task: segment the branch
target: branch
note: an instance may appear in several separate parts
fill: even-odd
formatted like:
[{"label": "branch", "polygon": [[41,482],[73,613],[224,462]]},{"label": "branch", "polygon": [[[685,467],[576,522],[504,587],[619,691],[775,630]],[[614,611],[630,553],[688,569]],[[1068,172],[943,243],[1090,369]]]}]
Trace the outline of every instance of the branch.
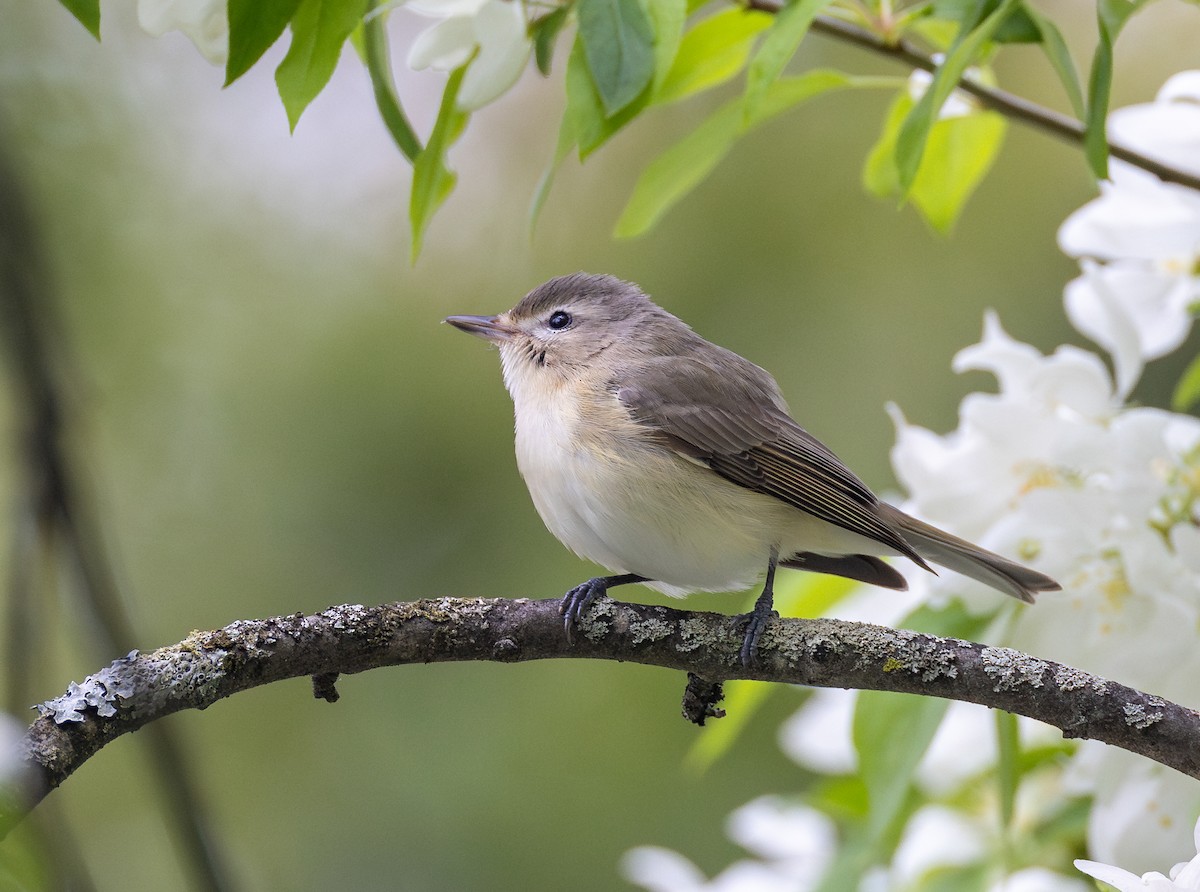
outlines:
[{"label": "branch", "polygon": [[[27,704],[30,675],[39,642],[38,601],[34,593],[38,560],[55,554],[57,545],[72,563],[80,584],[77,589],[96,621],[87,625],[108,653],[124,651],[136,640],[91,504],[85,476],[74,463],[65,444],[71,413],[72,375],[31,205],[25,196],[18,169],[0,151],[0,345],[10,361],[9,383],[17,410],[20,449],[17,481],[19,513],[13,523],[15,534],[9,612],[7,673],[11,697]],[[181,744],[166,726],[159,726],[146,736],[160,784],[200,888],[213,891],[232,888],[222,854],[212,835],[199,791],[191,778]]]},{"label": "branch", "polygon": [[[886,690],[963,700],[1031,717],[1060,728],[1066,737],[1100,739],[1200,779],[1200,713],[1088,673],[1003,648],[841,620],[772,619],[762,638],[757,666],[746,671],[739,660],[744,618],[603,600],[590,610],[572,644],[567,642],[556,600],[443,598],[370,607],[346,604],[314,614],[239,621],[216,631],[196,632],[183,641],[148,654],[132,653],[38,708],[42,714],[25,733],[21,754],[30,771],[19,813],[28,811],[107,743],[164,716],[189,708],[203,709],[234,693],[288,678],[314,676],[314,691],[321,699],[336,700],[335,675],[394,665],[448,661],[520,662],[554,658],[585,658],[634,662],[690,672],[689,695],[694,696],[699,681],[743,678],[815,686]],[[3,831],[21,818],[15,813],[4,817]]]},{"label": "branch", "polygon": [[[1086,129],[1083,123],[1072,117],[1032,102],[1009,92],[980,84],[967,78],[959,81],[958,88],[974,97],[985,107],[1071,144],[1082,146]],[[901,62],[911,67],[931,72],[937,71],[937,63],[931,56],[903,38],[889,41],[866,29],[829,15],[819,15],[812,22],[812,30]],[[1109,152],[1111,156],[1147,171],[1162,180],[1200,191],[1200,177],[1147,156],[1121,144],[1109,142]],[[780,12],[785,4],[776,0],[747,0],[747,7],[773,14]]]}]

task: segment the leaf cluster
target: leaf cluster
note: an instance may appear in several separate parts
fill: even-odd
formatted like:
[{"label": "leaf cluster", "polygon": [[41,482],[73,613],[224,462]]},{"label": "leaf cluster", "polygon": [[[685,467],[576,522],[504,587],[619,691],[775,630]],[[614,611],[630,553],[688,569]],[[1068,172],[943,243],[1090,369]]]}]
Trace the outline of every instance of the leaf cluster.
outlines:
[{"label": "leaf cluster", "polygon": [[[1097,39],[1084,92],[1075,62],[1057,25],[1026,0],[753,0],[722,6],[706,0],[565,0],[548,8],[528,6],[529,40],[539,72],[552,77],[556,46],[569,42],[563,78],[566,104],[553,158],[534,195],[530,221],[535,221],[552,185],[557,166],[574,150],[583,161],[637,118],[661,106],[683,101],[742,78],[742,87],[679,142],[648,163],[615,227],[618,237],[644,234],[709,174],[742,137],[773,118],[819,96],[854,89],[886,90],[894,94],[878,140],[868,153],[862,179],[869,193],[912,205],[937,232],[948,232],[997,156],[1004,137],[1005,120],[962,90],[991,83],[990,64],[1003,47],[1014,44],[1036,45],[1043,51],[1073,112],[1083,121],[1085,157],[1098,179],[1107,176],[1108,148],[1104,129],[1113,78],[1113,47],[1121,29],[1146,0],[1097,0]],[[430,220],[456,182],[445,157],[470,120],[457,103],[462,69],[449,77],[436,121],[423,145],[403,111],[389,65],[384,19],[393,4],[377,9],[375,0],[228,0],[229,50],[224,82],[231,84],[257,64],[265,52],[290,28],[290,46],[274,76],[291,128],[326,85],[346,42],[354,44],[367,63],[381,117],[400,150],[414,164],[410,211],[415,256]],[[925,84],[908,78],[867,77],[824,69],[791,72],[800,46],[813,27],[836,22],[930,73]],[[100,29],[99,0],[60,0],[97,37]]]}]

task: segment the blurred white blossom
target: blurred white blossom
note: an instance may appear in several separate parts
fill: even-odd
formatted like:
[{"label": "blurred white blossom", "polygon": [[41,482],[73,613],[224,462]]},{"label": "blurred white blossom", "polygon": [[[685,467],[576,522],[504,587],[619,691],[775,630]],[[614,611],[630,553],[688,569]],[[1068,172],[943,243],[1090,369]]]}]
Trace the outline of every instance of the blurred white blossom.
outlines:
[{"label": "blurred white blossom", "polygon": [[1157,872],[1150,872],[1139,876],[1117,867],[1088,860],[1075,860],[1075,866],[1081,871],[1112,886],[1120,892],[1135,892],[1139,890],[1152,890],[1156,892],[1200,892],[1200,820],[1193,831],[1193,842],[1198,854],[1189,861],[1176,864],[1166,876]]},{"label": "blurred white blossom", "polygon": [[[1110,352],[1114,360],[1120,394],[1128,394],[1140,375],[1144,361],[1165,355],[1181,346],[1191,327],[1191,307],[1200,297],[1200,197],[1194,190],[1161,181],[1149,173],[1118,160],[1111,161],[1111,181],[1101,185],[1101,196],[1070,216],[1059,230],[1059,243],[1066,254],[1081,258],[1082,275],[1067,286],[1065,293],[1066,312],[1076,328]],[[1109,136],[1131,148],[1189,172],[1200,175],[1200,70],[1177,74],[1164,85],[1154,102],[1115,110],[1109,118]]]},{"label": "blurred white blossom", "polygon": [[455,70],[475,56],[464,77],[458,97],[458,106],[465,110],[474,110],[493,101],[514,85],[528,62],[532,46],[528,33],[524,4],[519,0],[410,0],[404,7],[423,16],[443,19],[417,36],[409,50],[408,65],[418,70],[429,67],[445,71]]},{"label": "blurred white blossom", "polygon": [[926,875],[938,868],[970,865],[980,860],[986,853],[986,835],[966,814],[958,810],[936,805],[927,805],[917,810],[907,823],[891,864],[889,888],[920,888]]},{"label": "blurred white blossom", "polygon": [[[910,596],[936,604],[957,600],[976,616],[1002,612],[998,642],[1199,708],[1200,633],[1200,419],[1126,402],[1147,361],[1176,349],[1188,335],[1194,306],[1200,299],[1200,196],[1114,161],[1112,178],[1098,198],[1071,216],[1058,233],[1062,250],[1080,259],[1082,276],[1067,286],[1063,301],[1073,324],[1112,354],[1115,381],[1099,355],[1066,345],[1047,355],[1010,337],[989,312],[981,341],[956,355],[953,369],[991,372],[998,392],[970,394],[961,402],[958,427],[946,436],[912,425],[892,406],[898,436],[892,457],[897,476],[910,494],[905,510],[1057,578],[1064,591],[1043,594],[1034,609],[1005,601],[981,584],[953,573],[912,575]],[[890,863],[873,865],[864,875],[858,892],[920,889],[928,878],[948,869],[978,865],[988,869],[988,892],[1074,892],[1091,886],[1048,868],[1068,869],[1065,841],[1058,862],[1008,873],[997,853],[1055,823],[1078,796],[1091,798],[1086,834],[1090,856],[1125,868],[1089,861],[1074,862],[1082,871],[1119,889],[1200,890],[1200,854],[1165,875],[1130,873],[1170,862],[1183,847],[1200,807],[1200,783],[1138,756],[1096,743],[1083,742],[1067,760],[1047,759],[1021,777],[1007,829],[997,824],[996,727],[986,709],[953,703],[911,780],[925,802],[908,821]],[[686,858],[661,850],[636,850],[626,862],[628,876],[652,891],[808,889],[813,882],[789,874],[794,831],[780,817],[784,810],[818,824],[828,820],[802,806],[756,800],[759,860],[740,861],[710,881]],[[1169,80],[1153,103],[1119,110],[1110,117],[1111,134],[1136,150],[1200,174],[1200,72],[1186,72]],[[852,730],[856,693],[820,690],[780,729],[781,748],[808,770],[837,775],[857,770]],[[1019,723],[1021,747],[1054,746],[1062,737],[1057,730],[1023,719]],[[831,837],[814,861],[825,867],[834,844]],[[889,607],[862,619],[895,622]],[[928,83],[918,76],[909,85],[915,99]],[[775,834],[777,850],[762,847]]]},{"label": "blurred white blossom", "polygon": [[[963,90],[955,89],[950,94],[939,110],[937,116],[939,120],[944,120],[971,115],[978,110],[975,100]],[[919,102],[933,81],[933,73],[920,69],[914,69],[908,80],[908,94],[914,102]],[[965,76],[970,80],[979,75],[978,69],[970,68]],[[945,60],[944,54],[938,53],[932,57],[939,65]]]},{"label": "blurred white blossom", "polygon": [[1129,752],[1094,742],[1084,742],[1063,776],[1069,794],[1091,796],[1093,800],[1088,817],[1088,853],[1094,859],[1138,870],[1146,870],[1173,861],[1191,840],[1193,823],[1200,810],[1200,785],[1170,769]]},{"label": "blurred white blossom", "polygon": [[[1121,409],[1105,367],[1094,355],[1065,346],[1049,357],[1007,336],[994,315],[988,315],[982,342],[959,353],[954,368],[990,371],[998,378],[998,394],[972,393],[961,404],[959,429],[943,437],[908,424],[894,409],[898,432],[892,463],[912,495],[907,507],[926,519],[1043,570],[1064,584],[1064,592],[1044,595],[1035,609],[1017,611],[1005,644],[1185,701],[1197,699],[1191,680],[1200,669],[1200,653],[1180,630],[1200,627],[1200,532],[1197,528],[1200,493],[1200,420],[1152,408]],[[980,584],[945,573],[929,585],[943,597],[955,595],[980,612],[996,607],[995,595]]]},{"label": "blurred white blossom", "polygon": [[[1097,356],[1065,346],[1049,357],[1009,337],[989,314],[982,342],[959,353],[954,369],[986,370],[997,376],[999,393],[972,393],[962,402],[959,429],[944,437],[910,425],[894,410],[899,436],[892,456],[896,471],[911,493],[909,510],[993,549],[1033,564],[1064,584],[1064,592],[1044,594],[1035,609],[1017,609],[1002,642],[1014,648],[1096,673],[1193,706],[1200,706],[1194,679],[1200,675],[1200,650],[1195,647],[1200,607],[1200,420],[1153,408],[1125,408]],[[1075,773],[1076,794],[1096,796],[1088,830],[1091,853],[1118,850],[1145,863],[1177,844],[1179,822],[1200,811],[1200,785],[1171,771],[1155,772],[1147,762],[1105,751],[1112,771]],[[925,585],[940,598],[958,597],[977,612],[996,609],[996,596],[978,583],[945,574]],[[951,754],[941,762],[949,773],[962,758]],[[1142,819],[1150,807],[1158,810],[1161,823]]]},{"label": "blurred white blossom", "polygon": [[857,700],[857,691],[832,688],[819,688],[814,690],[804,705],[791,716],[780,728],[779,739],[781,749],[796,763],[812,771],[831,775],[852,774],[857,770],[858,762],[852,738],[853,715]]},{"label": "blurred white blossom", "polygon": [[193,41],[197,48],[208,61],[217,65],[224,65],[227,58],[229,36],[226,0],[139,0],[137,9],[139,25],[150,34],[157,37],[174,30],[180,31]]},{"label": "blurred white blossom", "polygon": [[1091,892],[1091,884],[1065,877],[1059,873],[1047,869],[1033,867],[1018,871],[995,883],[989,888],[989,892]]},{"label": "blurred white blossom", "polygon": [[836,847],[836,832],[832,821],[815,809],[774,796],[763,796],[741,807],[730,815],[727,830],[729,837],[758,858],[739,860],[710,880],[688,859],[676,852],[658,847],[639,847],[628,852],[623,859],[623,873],[630,882],[653,892],[803,892],[816,887],[829,865]]}]

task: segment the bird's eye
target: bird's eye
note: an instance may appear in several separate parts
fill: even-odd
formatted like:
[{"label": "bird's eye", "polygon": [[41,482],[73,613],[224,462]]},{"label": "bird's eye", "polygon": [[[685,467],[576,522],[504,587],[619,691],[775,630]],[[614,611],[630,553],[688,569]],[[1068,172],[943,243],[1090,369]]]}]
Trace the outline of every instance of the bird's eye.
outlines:
[{"label": "bird's eye", "polygon": [[566,328],[571,324],[573,320],[571,315],[564,311],[560,310],[554,312],[548,319],[548,326],[553,330],[561,330]]}]

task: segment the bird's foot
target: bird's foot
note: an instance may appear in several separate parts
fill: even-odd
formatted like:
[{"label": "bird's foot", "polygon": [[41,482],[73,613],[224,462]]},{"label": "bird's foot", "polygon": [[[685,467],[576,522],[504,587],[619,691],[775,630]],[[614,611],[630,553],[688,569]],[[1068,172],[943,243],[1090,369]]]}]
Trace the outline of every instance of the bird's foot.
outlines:
[{"label": "bird's foot", "polygon": [[605,596],[610,583],[607,577],[595,577],[571,589],[563,596],[559,610],[563,618],[564,629],[569,643],[573,643],[574,631],[591,605],[597,600]]},{"label": "bird's foot", "polygon": [[768,622],[779,615],[773,608],[770,600],[764,600],[760,598],[751,612],[744,614],[747,624],[740,655],[742,666],[747,669],[751,668],[756,662],[759,642]]}]

